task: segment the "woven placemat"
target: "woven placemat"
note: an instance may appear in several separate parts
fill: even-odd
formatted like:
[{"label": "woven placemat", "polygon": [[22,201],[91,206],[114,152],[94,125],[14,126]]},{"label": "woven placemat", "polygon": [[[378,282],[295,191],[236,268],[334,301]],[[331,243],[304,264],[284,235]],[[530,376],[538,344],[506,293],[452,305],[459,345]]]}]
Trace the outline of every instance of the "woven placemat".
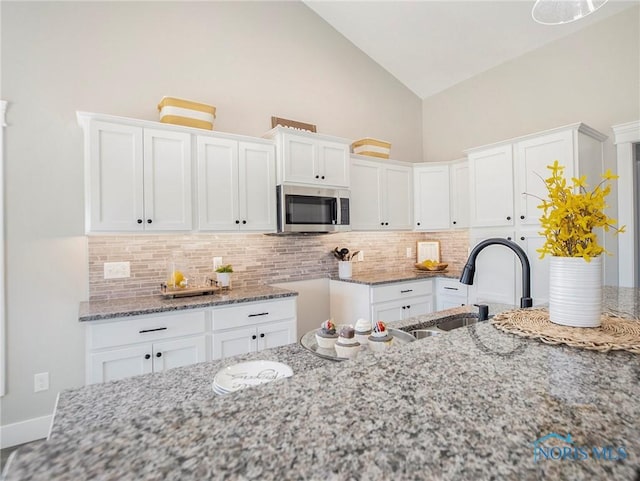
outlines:
[{"label": "woven placemat", "polygon": [[612,314],[603,314],[601,320],[601,326],[596,328],[585,328],[564,326],[552,323],[549,319],[549,310],[542,308],[514,310],[497,314],[491,319],[491,323],[500,330],[525,337],[538,339],[548,344],[564,344],[574,347],[605,352],[613,350],[624,350],[640,354],[640,320],[623,318]]}]

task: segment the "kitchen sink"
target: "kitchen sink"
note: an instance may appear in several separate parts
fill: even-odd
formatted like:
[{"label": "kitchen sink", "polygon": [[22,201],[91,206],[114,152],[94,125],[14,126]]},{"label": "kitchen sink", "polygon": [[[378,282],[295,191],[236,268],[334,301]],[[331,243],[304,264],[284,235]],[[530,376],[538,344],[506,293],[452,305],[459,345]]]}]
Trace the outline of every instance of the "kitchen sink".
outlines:
[{"label": "kitchen sink", "polygon": [[445,317],[442,319],[437,321],[436,326],[439,330],[450,331],[462,327],[474,324],[478,321],[478,315],[474,313],[463,313]]}]

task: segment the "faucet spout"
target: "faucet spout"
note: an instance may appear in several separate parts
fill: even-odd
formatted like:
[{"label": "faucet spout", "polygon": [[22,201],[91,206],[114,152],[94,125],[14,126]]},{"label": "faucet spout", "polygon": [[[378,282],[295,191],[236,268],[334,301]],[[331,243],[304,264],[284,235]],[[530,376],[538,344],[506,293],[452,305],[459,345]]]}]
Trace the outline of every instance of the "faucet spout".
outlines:
[{"label": "faucet spout", "polygon": [[475,273],[475,265],[478,254],[485,248],[490,245],[502,245],[507,247],[515,253],[521,262],[522,268],[522,296],[520,300],[520,308],[532,307],[533,301],[531,297],[530,284],[530,264],[527,255],[519,245],[512,241],[501,238],[491,238],[480,242],[473,248],[464,267],[460,278],[460,282],[467,285],[472,285]]}]

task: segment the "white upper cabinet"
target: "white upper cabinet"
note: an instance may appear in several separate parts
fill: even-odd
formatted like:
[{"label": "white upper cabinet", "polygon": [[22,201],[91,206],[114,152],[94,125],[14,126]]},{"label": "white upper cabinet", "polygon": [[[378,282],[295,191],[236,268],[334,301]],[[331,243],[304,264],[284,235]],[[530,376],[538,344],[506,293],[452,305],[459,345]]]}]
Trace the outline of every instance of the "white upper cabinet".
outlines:
[{"label": "white upper cabinet", "polygon": [[415,230],[429,230],[448,229],[450,225],[450,177],[449,166],[446,164],[438,164],[430,166],[422,166],[414,168],[414,196]]},{"label": "white upper cabinet", "polygon": [[579,123],[485,147],[481,147],[467,151],[469,160],[470,192],[470,227],[487,227],[514,226],[518,228],[534,227],[538,225],[541,212],[537,207],[540,203],[540,198],[547,198],[547,192],[544,180],[549,177],[549,171],[546,167],[556,160],[564,167],[565,178],[570,182],[571,177],[587,176],[588,183],[592,186],[600,181],[600,176],[603,171],[602,156],[602,144],[606,136],[583,124]]},{"label": "white upper cabinet", "polygon": [[398,163],[380,162],[364,159],[353,156],[351,163],[351,225],[353,230],[399,230],[412,229],[412,206],[413,202],[412,185],[412,169],[407,165]]},{"label": "white upper cabinet", "polygon": [[469,171],[470,181],[469,188],[471,201],[470,206],[470,223],[472,227],[495,226],[509,226],[513,225],[513,161],[511,144],[469,154]]},{"label": "white upper cabinet", "polygon": [[466,160],[445,163],[421,164],[414,167],[414,230],[426,231],[468,227],[469,197],[468,172],[468,162]]},{"label": "white upper cabinet", "polygon": [[350,141],[320,134],[298,131],[280,127],[276,127],[267,133],[264,137],[276,140],[277,150],[277,183],[306,184],[318,186],[349,188],[349,169]]},{"label": "white upper cabinet", "polygon": [[191,140],[189,134],[151,129],[145,129],[137,126],[93,120],[89,124],[89,134],[86,141],[87,189],[86,231],[90,232],[111,231],[135,231],[152,230],[157,231],[190,230],[192,226],[191,151]]},{"label": "white upper cabinet", "polygon": [[274,231],[276,227],[276,204],[275,157],[273,145],[265,143],[256,143],[205,136],[198,136],[197,141],[198,185],[198,206],[199,230],[236,231]]}]

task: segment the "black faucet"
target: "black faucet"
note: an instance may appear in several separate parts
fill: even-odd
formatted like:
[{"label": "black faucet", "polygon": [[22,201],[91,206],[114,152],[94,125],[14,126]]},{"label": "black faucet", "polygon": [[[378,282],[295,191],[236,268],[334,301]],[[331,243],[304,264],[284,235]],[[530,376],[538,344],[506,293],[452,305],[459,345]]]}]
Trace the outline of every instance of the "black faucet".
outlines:
[{"label": "black faucet", "polygon": [[532,307],[533,303],[530,291],[530,264],[526,254],[522,248],[514,242],[501,238],[491,238],[480,242],[473,248],[465,265],[460,279],[460,283],[472,286],[475,273],[475,264],[478,254],[486,247],[490,245],[503,245],[511,249],[519,257],[522,267],[522,296],[520,300],[520,308]]}]

